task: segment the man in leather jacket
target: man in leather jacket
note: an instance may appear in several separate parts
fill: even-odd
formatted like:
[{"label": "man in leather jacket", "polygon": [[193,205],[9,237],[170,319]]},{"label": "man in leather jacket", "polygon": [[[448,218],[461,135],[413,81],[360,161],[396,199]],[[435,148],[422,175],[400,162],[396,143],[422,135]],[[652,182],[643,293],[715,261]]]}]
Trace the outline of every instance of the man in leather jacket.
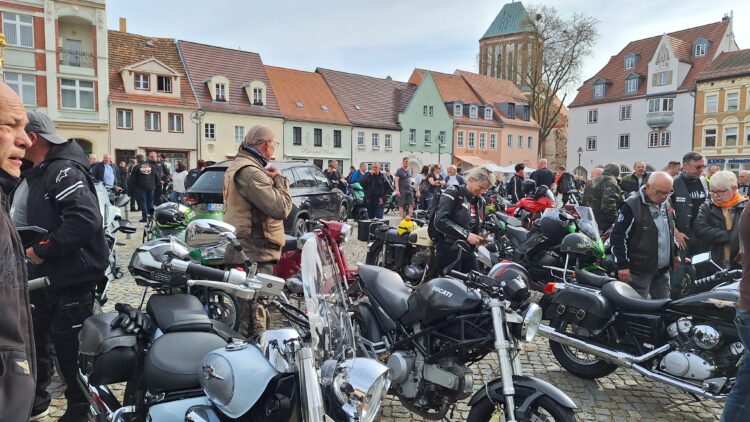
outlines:
[{"label": "man in leather jacket", "polygon": [[34,396],[35,362],[31,311],[28,292],[26,286],[27,278],[21,241],[8,214],[10,204],[9,195],[18,183],[21,172],[21,161],[24,157],[26,150],[31,144],[24,130],[27,119],[23,104],[13,90],[4,83],[0,81],[0,420],[11,422],[26,422],[29,418]]},{"label": "man in leather jacket", "polygon": [[[68,141],[56,134],[54,125],[47,115],[33,111],[27,113],[29,122],[25,129],[32,143],[25,156],[36,165],[22,174],[28,184],[28,196],[25,201],[26,208],[35,212],[27,214],[29,224],[46,229],[49,234],[46,239],[28,248],[26,254],[32,264],[29,269],[31,278],[46,276],[50,279],[50,287],[31,292],[31,299],[34,306],[34,334],[37,347],[37,384],[33,415],[45,412],[52,398],[46,390],[50,382],[54,367],[51,350],[53,343],[61,374],[67,385],[65,393],[68,408],[59,421],[87,421],[88,404],[77,381],[78,334],[84,320],[93,314],[94,290],[96,283],[102,280],[108,261],[108,249],[93,180],[89,173],[89,166],[84,151],[75,141]],[[23,201],[15,195],[14,206]]]},{"label": "man in leather jacket", "polygon": [[[467,173],[467,184],[463,186],[454,185],[447,188],[442,192],[435,212],[434,223],[438,236],[436,247],[437,274],[442,274],[445,269],[456,261],[459,251],[452,248],[457,240],[465,241],[473,246],[480,244],[485,240],[479,235],[485,206],[483,195],[494,183],[494,175],[485,168],[475,167]],[[477,268],[474,253],[461,252],[461,259],[452,269],[462,272],[468,272]]]},{"label": "man in leather jacket", "polygon": [[691,151],[684,155],[683,160],[682,172],[674,179],[673,193],[670,198],[675,214],[675,236],[683,256],[690,256],[703,251],[703,245],[694,230],[693,225],[701,205],[708,199],[708,186],[705,178],[701,175],[706,165],[705,159],[701,154]]}]

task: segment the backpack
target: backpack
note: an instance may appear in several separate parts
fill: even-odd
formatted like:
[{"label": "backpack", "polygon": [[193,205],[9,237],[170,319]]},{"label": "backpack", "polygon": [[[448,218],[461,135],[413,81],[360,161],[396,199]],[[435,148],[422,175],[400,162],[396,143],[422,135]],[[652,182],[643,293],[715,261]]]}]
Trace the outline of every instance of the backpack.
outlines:
[{"label": "backpack", "polygon": [[[437,191],[434,196],[431,204],[428,210],[428,235],[432,241],[439,241],[442,237],[434,224],[436,211],[443,191]],[[463,202],[463,198],[458,195],[459,191],[458,187],[456,185],[452,185],[445,190],[451,189],[455,194],[456,199],[451,214],[455,214]]]}]

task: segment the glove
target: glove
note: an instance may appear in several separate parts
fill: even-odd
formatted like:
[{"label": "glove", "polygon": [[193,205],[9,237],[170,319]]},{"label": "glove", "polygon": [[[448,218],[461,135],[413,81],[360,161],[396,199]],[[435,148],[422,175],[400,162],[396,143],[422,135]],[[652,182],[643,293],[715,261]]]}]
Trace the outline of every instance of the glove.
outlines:
[{"label": "glove", "polygon": [[112,328],[122,328],[126,333],[135,334],[143,333],[149,335],[153,333],[156,328],[150,317],[139,309],[133,308],[130,305],[121,303],[116,303],[115,310],[120,314],[111,321],[110,326]]}]

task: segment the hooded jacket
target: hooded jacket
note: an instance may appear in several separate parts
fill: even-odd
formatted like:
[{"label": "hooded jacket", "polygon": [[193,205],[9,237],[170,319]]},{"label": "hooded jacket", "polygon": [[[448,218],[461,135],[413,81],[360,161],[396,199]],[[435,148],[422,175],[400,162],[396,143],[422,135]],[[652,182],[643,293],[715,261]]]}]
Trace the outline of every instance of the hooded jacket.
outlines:
[{"label": "hooded jacket", "polygon": [[17,186],[18,180],[0,169],[0,385],[0,421],[27,421],[31,411],[35,388],[35,361],[32,322],[23,250],[21,242],[8,213],[10,204],[8,194]]},{"label": "hooded jacket", "polygon": [[605,170],[600,177],[591,182],[584,192],[584,201],[586,205],[592,208],[599,229],[602,233],[609,229],[615,222],[619,208],[622,202],[622,192],[618,183],[614,175]]},{"label": "hooded jacket", "polygon": [[89,166],[85,154],[79,145],[71,141],[63,144],[53,146],[42,163],[24,172],[23,177],[28,181],[29,191],[27,209],[34,211],[27,214],[28,224],[46,229],[49,233],[47,238],[33,246],[34,253],[46,261],[40,265],[30,265],[30,278],[46,276],[50,279],[51,287],[57,288],[98,282],[103,276],[108,263],[108,246],[105,239],[102,218],[93,181],[89,173]]}]

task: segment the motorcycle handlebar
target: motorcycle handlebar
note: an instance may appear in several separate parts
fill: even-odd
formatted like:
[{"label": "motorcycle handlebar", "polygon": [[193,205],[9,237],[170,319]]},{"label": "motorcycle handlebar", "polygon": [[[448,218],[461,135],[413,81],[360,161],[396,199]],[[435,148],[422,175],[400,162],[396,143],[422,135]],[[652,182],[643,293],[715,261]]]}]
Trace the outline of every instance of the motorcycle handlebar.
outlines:
[{"label": "motorcycle handlebar", "polygon": [[49,286],[50,283],[48,278],[46,277],[42,277],[40,278],[32,279],[28,281],[28,290],[31,291],[39,289],[45,287]]},{"label": "motorcycle handlebar", "polygon": [[736,276],[741,276],[743,270],[737,269],[733,270],[726,270],[718,272],[710,276],[705,277],[697,280],[693,283],[697,287],[702,287],[727,278],[732,278]]},{"label": "motorcycle handlebar", "polygon": [[200,279],[224,282],[240,285],[245,283],[247,277],[246,273],[234,269],[226,271],[205,266],[187,261],[174,259],[167,262],[164,266],[169,271],[174,271],[183,272],[195,278]]},{"label": "motorcycle handlebar", "polygon": [[207,280],[220,281],[225,281],[226,276],[228,275],[226,271],[221,270],[204,266],[197,264],[189,263],[185,272],[190,275],[194,277]]},{"label": "motorcycle handlebar", "polygon": [[448,271],[448,275],[457,279],[464,281],[469,281],[471,278],[469,274],[462,273],[458,271],[454,270]]}]

